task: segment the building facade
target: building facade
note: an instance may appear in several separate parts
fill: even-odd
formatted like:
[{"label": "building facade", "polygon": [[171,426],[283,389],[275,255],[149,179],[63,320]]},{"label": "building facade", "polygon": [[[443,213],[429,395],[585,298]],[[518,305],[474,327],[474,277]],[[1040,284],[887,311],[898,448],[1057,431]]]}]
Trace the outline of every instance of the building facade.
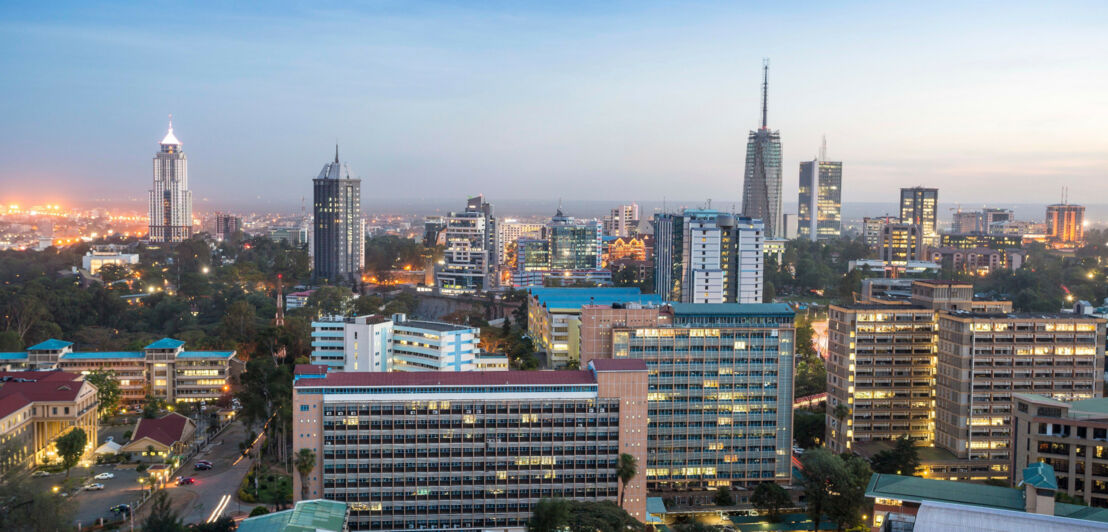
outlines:
[{"label": "building facade", "polygon": [[812,241],[838,239],[841,235],[841,205],[842,163],[838,161],[828,161],[822,156],[811,161],[804,161],[800,163],[798,227],[798,236]]},{"label": "building facade", "polygon": [[7,452],[0,459],[0,473],[6,473],[14,468],[60,462],[54,441],[74,429],[84,430],[89,442],[86,450],[90,451],[98,441],[98,408],[97,389],[76,373],[56,371],[29,372],[23,371],[2,371],[0,375],[0,443]]},{"label": "building facade", "polygon": [[536,287],[528,289],[528,333],[536,348],[547,353],[550,365],[554,367],[565,367],[571,364],[580,364],[580,360],[571,357],[571,321],[577,319],[586,305],[624,305],[657,306],[662,303],[662,299],[655,295],[642,294],[639,288],[629,287],[573,288],[543,288]]},{"label": "building facade", "polygon": [[899,222],[899,218],[888,216],[883,217],[867,217],[863,218],[863,239],[866,245],[873,249],[877,249],[881,246],[883,226],[887,224]]},{"label": "building facade", "polygon": [[[621,453],[632,454],[641,465],[646,463],[647,369],[641,361],[598,361],[583,371],[456,373],[341,373],[297,372],[293,395],[293,447],[313,449],[318,457],[316,468],[307,477],[307,497],[345,502],[350,507],[350,530],[402,531],[411,529],[502,530],[523,531],[539,499],[556,497],[586,501],[617,501],[621,487],[615,469]],[[639,475],[629,483],[623,505],[636,519],[645,520],[645,476]],[[294,493],[299,500],[302,490],[300,475],[294,475]]]},{"label": "building facade", "polygon": [[350,371],[390,371],[391,340],[393,329],[393,322],[377,315],[367,315],[348,318],[336,317],[312,321],[311,364],[328,366],[331,370]]},{"label": "building facade", "polygon": [[150,191],[149,200],[149,232],[147,237],[150,242],[161,243],[181,242],[191,237],[193,225],[191,192],[188,187],[187,160],[180,143],[173,133],[172,121],[170,120],[168,132],[160,143],[160,150],[153,158],[153,187]]},{"label": "building facade", "polygon": [[[1015,393],[1013,397],[1011,447],[1014,473],[1038,462],[1050,464],[1056,472],[1058,490],[1093,507],[1108,508],[1108,404],[1108,399],[1100,397],[1075,401],[1060,401],[1041,394]],[[1016,476],[1014,483],[1025,479]]]},{"label": "building facade", "polygon": [[609,215],[603,219],[603,235],[608,236],[627,238],[631,238],[637,236],[640,217],[640,211],[639,207],[635,202],[612,209]]},{"label": "building facade", "polygon": [[457,213],[453,212],[446,217],[445,237],[446,245],[443,262],[437,266],[435,273],[437,286],[442,292],[451,294],[462,293],[474,293],[497,287],[498,282],[497,265],[496,220],[492,213],[492,205],[484,201],[484,196],[479,195],[468,199],[465,211]]},{"label": "building facade", "polygon": [[887,223],[882,225],[879,248],[881,260],[891,264],[904,265],[912,261],[922,260],[924,256],[924,246],[923,231],[919,225],[903,223]]},{"label": "building facade", "polygon": [[497,371],[507,369],[507,356],[500,354],[481,353],[479,328],[440,322],[408,319],[405,314],[394,314],[391,319],[375,315],[313,321],[311,364],[325,367],[332,371]]},{"label": "building facade", "polygon": [[217,213],[214,218],[214,222],[215,238],[220,241],[224,240],[231,237],[237,232],[243,230],[242,222],[242,218],[231,214],[221,213]]},{"label": "building facade", "polygon": [[687,209],[681,214],[655,214],[655,292],[669,301],[692,303],[758,303],[762,301],[764,278],[764,263],[763,244],[766,232],[761,221],[706,209]]},{"label": "building facade", "polygon": [[319,174],[313,181],[313,209],[314,215],[312,243],[313,277],[318,280],[339,284],[355,284],[359,282],[361,272],[364,267],[364,247],[365,233],[360,204],[361,199],[360,180],[352,177],[349,166],[339,162],[337,145],[334,162],[326,163]]},{"label": "building facade", "polygon": [[93,246],[89,250],[82,258],[82,269],[87,271],[92,275],[97,275],[101,267],[108,265],[114,265],[128,267],[139,263],[139,255],[136,253],[124,253],[117,247],[113,245],[106,245],[102,246]]},{"label": "building facade", "polygon": [[1047,238],[1053,245],[1063,247],[1076,247],[1084,243],[1084,221],[1085,207],[1080,205],[1064,204],[1047,205],[1046,212],[1046,224]]},{"label": "building facade", "polygon": [[514,267],[515,263],[514,253],[512,251],[518,240],[525,238],[532,239],[541,238],[545,224],[537,223],[523,223],[513,220],[506,220],[496,225],[497,237],[497,252],[499,263],[508,267]]},{"label": "building facade", "polygon": [[742,216],[759,220],[764,223],[766,238],[784,238],[784,227],[782,203],[782,159],[780,131],[767,128],[768,66],[767,61],[763,68],[763,102],[761,128],[749,133],[747,148],[743,187]]},{"label": "building facade", "polygon": [[918,226],[921,232],[924,244],[933,246],[939,244],[939,238],[937,222],[938,200],[938,188],[913,187],[913,188],[900,188],[900,222],[904,224],[912,224]]}]

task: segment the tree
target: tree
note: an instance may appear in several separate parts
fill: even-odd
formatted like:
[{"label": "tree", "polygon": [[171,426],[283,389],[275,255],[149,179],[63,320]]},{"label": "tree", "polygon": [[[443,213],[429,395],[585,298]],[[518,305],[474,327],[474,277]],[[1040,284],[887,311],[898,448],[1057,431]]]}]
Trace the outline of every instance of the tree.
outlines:
[{"label": "tree", "polygon": [[94,370],[85,376],[85,380],[97,388],[97,397],[99,404],[99,408],[101,415],[111,415],[120,404],[121,391],[119,383],[115,378],[115,372],[112,370]]},{"label": "tree", "polygon": [[570,516],[568,526],[569,530],[576,531],[616,532],[637,531],[644,530],[644,526],[627,512],[610,501],[594,502],[568,501]]},{"label": "tree", "polygon": [[159,413],[164,407],[164,400],[148,395],[142,409],[142,416],[146,419],[152,419],[157,418]]},{"label": "tree", "polygon": [[569,502],[563,499],[557,499],[543,498],[535,505],[532,515],[527,524],[527,532],[557,532],[563,530],[569,521],[570,515]]},{"label": "tree", "polygon": [[731,506],[735,504],[729,486],[719,486],[716,490],[713,498],[714,502],[717,506]]},{"label": "tree", "polygon": [[253,517],[270,513],[266,506],[257,506],[249,513],[249,517]]},{"label": "tree", "polygon": [[235,301],[227,308],[227,312],[223,319],[224,334],[228,337],[240,341],[244,341],[253,335],[257,317],[255,307],[243,298]]},{"label": "tree", "polygon": [[317,313],[326,316],[345,316],[350,313],[353,294],[349,288],[336,286],[323,286],[316,290],[309,298],[308,305],[317,311]]},{"label": "tree", "polygon": [[66,530],[72,529],[77,502],[47,490],[35,489],[26,483],[26,477],[17,477],[0,481],[0,501],[4,501],[3,509],[0,513],[0,530],[27,532]]},{"label": "tree", "polygon": [[786,490],[778,484],[770,482],[763,482],[756,487],[750,499],[753,506],[759,510],[767,514],[771,522],[779,522],[781,515],[781,510],[791,504],[791,500]]},{"label": "tree", "polygon": [[823,439],[826,429],[826,415],[822,412],[814,412],[802,409],[794,410],[794,435],[797,445],[803,448],[807,448],[818,447]]},{"label": "tree", "polygon": [[55,444],[58,452],[62,459],[63,466],[66,470],[66,478],[68,479],[70,469],[79,462],[80,457],[84,454],[85,448],[88,442],[87,435],[83,429],[76,428],[55,440]]},{"label": "tree", "polygon": [[127,278],[132,273],[128,266],[120,264],[106,264],[101,267],[98,272],[99,276],[104,283],[108,284]]},{"label": "tree", "polygon": [[193,524],[188,527],[188,530],[192,532],[233,532],[237,526],[233,518],[225,516],[215,521],[206,523],[199,523]]},{"label": "tree", "polygon": [[314,469],[316,465],[316,453],[311,449],[307,448],[303,448],[298,451],[295,460],[295,467],[301,478],[302,490],[302,500],[307,500],[309,496],[308,487],[308,476]]},{"label": "tree", "polygon": [[145,532],[180,532],[185,530],[178,512],[173,509],[168,495],[165,490],[160,490],[154,495],[149,514],[143,523],[142,530]]},{"label": "tree", "polygon": [[881,451],[874,454],[871,459],[871,463],[874,473],[914,476],[916,471],[920,467],[920,462],[918,450],[913,441],[906,437],[902,436],[896,440],[893,448]]},{"label": "tree", "polygon": [[861,522],[861,509],[865,501],[865,488],[871,474],[870,469],[863,459],[853,456],[845,458],[835,454],[825,448],[817,448],[806,451],[800,458],[804,474],[803,486],[808,515],[813,523],[813,531],[818,530],[819,522],[824,515],[836,522],[839,530]]},{"label": "tree", "polygon": [[616,473],[622,485],[622,489],[620,490],[619,505],[620,509],[624,507],[624,498],[628,483],[637,475],[637,460],[633,455],[626,453],[620,453],[616,468]]}]

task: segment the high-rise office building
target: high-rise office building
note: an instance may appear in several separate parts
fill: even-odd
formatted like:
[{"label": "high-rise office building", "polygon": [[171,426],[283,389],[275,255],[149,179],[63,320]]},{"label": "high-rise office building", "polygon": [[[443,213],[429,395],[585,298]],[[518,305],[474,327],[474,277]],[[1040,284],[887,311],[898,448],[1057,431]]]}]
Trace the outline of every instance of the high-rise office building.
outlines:
[{"label": "high-rise office building", "polygon": [[313,257],[313,275],[315,279],[333,283],[356,284],[364,265],[364,221],[361,214],[360,201],[360,179],[353,178],[348,165],[340,163],[337,145],[334,161],[325,164],[318,176],[313,181],[314,228],[312,241]]},{"label": "high-rise office building", "polygon": [[1010,209],[994,208],[985,208],[979,211],[954,212],[951,234],[991,234],[995,230],[993,224],[1002,224],[1014,220],[1013,214]]},{"label": "high-rise office building", "polygon": [[402,531],[411,530],[522,530],[527,524],[537,503],[544,498],[617,502],[623,489],[615,470],[622,452],[636,457],[640,472],[628,484],[622,498],[623,507],[638,520],[646,521],[647,407],[647,366],[640,360],[598,360],[582,371],[423,372],[419,373],[328,373],[318,366],[298,366],[293,388],[293,448],[313,450],[318,458],[314,470],[304,477],[294,475],[295,498],[322,499],[345,502],[350,510],[350,530]]},{"label": "high-rise office building", "polygon": [[896,217],[888,216],[882,217],[863,217],[863,240],[867,246],[873,249],[877,249],[881,246],[882,232],[884,225],[891,223],[896,223],[900,220]]},{"label": "high-rise office building", "polygon": [[436,284],[444,293],[473,293],[490,289],[498,285],[497,266],[497,225],[491,204],[485,201],[482,194],[468,199],[465,212],[451,212],[445,219],[445,233],[446,245],[443,262],[436,269]]},{"label": "high-rise office building", "polygon": [[181,242],[191,237],[193,224],[192,211],[192,194],[188,188],[187,167],[187,158],[181,148],[181,142],[174,136],[171,118],[168,131],[160,144],[160,150],[155,155],[153,161],[153,187],[150,192],[149,201],[149,241],[160,243]]},{"label": "high-rise office building", "polygon": [[381,316],[373,315],[351,317],[334,317],[312,320],[311,363],[326,366],[331,369],[345,371],[390,371],[391,341],[393,329],[393,322]]},{"label": "high-rise office building", "polygon": [[579,221],[564,215],[560,208],[546,229],[550,246],[549,260],[551,269],[558,270],[575,270],[600,269],[602,256],[601,249],[601,223],[594,221]]},{"label": "high-rise office building", "polygon": [[820,157],[811,161],[800,162],[799,201],[799,219],[798,236],[812,241],[836,239],[841,236],[841,197],[842,165],[841,161],[827,161],[825,145],[820,152]]},{"label": "high-rise office building", "polygon": [[913,188],[900,188],[900,222],[906,224],[913,224],[919,226],[922,234],[923,244],[931,246],[938,245],[939,237],[937,229],[938,193],[938,188],[913,187]]},{"label": "high-rise office building", "polygon": [[237,232],[242,230],[242,218],[234,215],[222,213],[216,213],[214,220],[215,238],[221,241],[231,237]]},{"label": "high-rise office building", "polygon": [[554,282],[561,284],[587,283],[610,284],[611,272],[603,268],[602,227],[601,222],[578,220],[567,216],[559,209],[548,225],[542,227],[537,238],[523,238],[516,240],[514,262],[511,272],[511,284],[516,287],[542,286]]},{"label": "high-rise office building", "polygon": [[923,233],[918,225],[905,223],[888,223],[881,226],[881,237],[879,247],[880,259],[888,263],[903,265],[911,261],[921,260],[924,254]]},{"label": "high-rise office building", "polygon": [[1073,247],[1081,245],[1084,241],[1084,220],[1085,206],[1064,203],[1060,204],[1047,205],[1046,213],[1047,238],[1053,244],[1057,246]]},{"label": "high-rise office building", "polygon": [[500,264],[514,266],[514,262],[511,250],[518,240],[522,238],[541,238],[545,225],[541,223],[525,223],[509,219],[496,224],[497,238],[497,255]]},{"label": "high-rise office building", "polygon": [[760,220],[764,223],[766,238],[779,238],[785,236],[782,208],[782,160],[780,132],[767,128],[768,60],[763,65],[762,103],[761,128],[750,132],[748,139],[743,189],[742,214],[746,217]]},{"label": "high-rise office building", "polygon": [[639,206],[635,203],[631,203],[611,210],[610,214],[604,218],[603,222],[604,235],[608,236],[623,237],[632,237],[637,235],[637,231],[640,218],[640,213]]},{"label": "high-rise office building", "polygon": [[762,302],[764,257],[762,245],[766,235],[761,221],[713,210],[687,209],[681,214],[655,214],[655,291],[668,301],[691,303],[758,303]]}]

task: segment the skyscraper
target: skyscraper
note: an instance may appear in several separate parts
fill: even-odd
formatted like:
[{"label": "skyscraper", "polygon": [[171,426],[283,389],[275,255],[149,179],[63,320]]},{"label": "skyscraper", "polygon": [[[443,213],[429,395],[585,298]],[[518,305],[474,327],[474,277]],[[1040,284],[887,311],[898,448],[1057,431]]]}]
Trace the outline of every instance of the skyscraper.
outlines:
[{"label": "skyscraper", "polygon": [[762,110],[762,121],[759,130],[749,132],[743,189],[742,216],[763,220],[766,238],[779,238],[783,236],[782,202],[781,145],[779,131],[767,128],[768,69],[768,59],[763,63]]},{"label": "skyscraper", "polygon": [[817,159],[800,163],[799,199],[799,219],[798,236],[813,241],[839,238],[841,234],[841,197],[842,163],[837,161],[828,161],[826,155],[826,144],[824,144]]},{"label": "skyscraper", "polygon": [[492,214],[492,206],[484,200],[483,194],[468,199],[465,211],[458,213],[451,212],[446,218],[445,238],[446,246],[443,262],[436,268],[436,284],[444,293],[471,293],[487,290],[496,286],[497,280],[497,243],[496,220]]},{"label": "skyscraper", "polygon": [[171,115],[167,134],[160,143],[160,150],[155,155],[153,161],[153,187],[150,192],[149,209],[149,241],[162,243],[183,241],[191,237],[192,229],[192,195],[188,189],[187,170],[187,159],[181,148],[181,142],[174,136]]},{"label": "skyscraper", "polygon": [[900,193],[900,218],[902,223],[920,225],[924,245],[937,246],[939,242],[939,236],[937,230],[937,215],[938,207],[937,203],[938,189],[934,188],[915,187],[911,188],[901,188]]},{"label": "skyscraper", "polygon": [[638,225],[640,218],[640,211],[639,207],[635,202],[628,205],[623,205],[610,211],[610,215],[604,218],[603,222],[604,228],[604,234],[608,236],[625,237],[636,236]]},{"label": "skyscraper", "polygon": [[763,225],[760,221],[712,210],[687,209],[681,214],[655,214],[655,290],[667,301],[690,303],[761,303],[763,291],[763,243],[765,239]]},{"label": "skyscraper", "polygon": [[1046,214],[1047,237],[1055,246],[1073,246],[1083,244],[1084,237],[1083,232],[1085,207],[1066,203],[1047,205]]},{"label": "skyscraper", "polygon": [[364,265],[364,228],[360,205],[360,179],[352,178],[348,165],[340,164],[337,144],[334,162],[326,163],[317,177],[313,180],[314,192],[313,275],[315,279],[334,283],[355,284]]}]

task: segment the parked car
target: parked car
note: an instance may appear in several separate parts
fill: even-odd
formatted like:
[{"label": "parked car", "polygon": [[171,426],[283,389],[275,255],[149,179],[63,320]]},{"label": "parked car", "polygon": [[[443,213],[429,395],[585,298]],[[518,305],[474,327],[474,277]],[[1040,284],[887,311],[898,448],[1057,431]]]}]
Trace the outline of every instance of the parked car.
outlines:
[{"label": "parked car", "polygon": [[95,490],[103,490],[105,486],[101,483],[92,483],[84,486],[83,489],[88,491]]},{"label": "parked car", "polygon": [[114,474],[109,472],[106,472],[95,475],[94,479],[99,480],[111,479],[114,478]]},{"label": "parked car", "polygon": [[178,485],[190,485],[195,484],[195,478],[191,477],[184,477],[179,480]]},{"label": "parked car", "polygon": [[194,465],[194,470],[211,470],[213,466],[209,463],[205,463],[199,462]]},{"label": "parked car", "polygon": [[34,472],[31,476],[32,478],[36,478],[47,477],[51,475],[50,473],[42,470],[39,470]]},{"label": "parked car", "polygon": [[131,511],[131,507],[126,504],[120,504],[110,508],[109,511],[115,513],[120,513],[124,515],[128,515]]}]

